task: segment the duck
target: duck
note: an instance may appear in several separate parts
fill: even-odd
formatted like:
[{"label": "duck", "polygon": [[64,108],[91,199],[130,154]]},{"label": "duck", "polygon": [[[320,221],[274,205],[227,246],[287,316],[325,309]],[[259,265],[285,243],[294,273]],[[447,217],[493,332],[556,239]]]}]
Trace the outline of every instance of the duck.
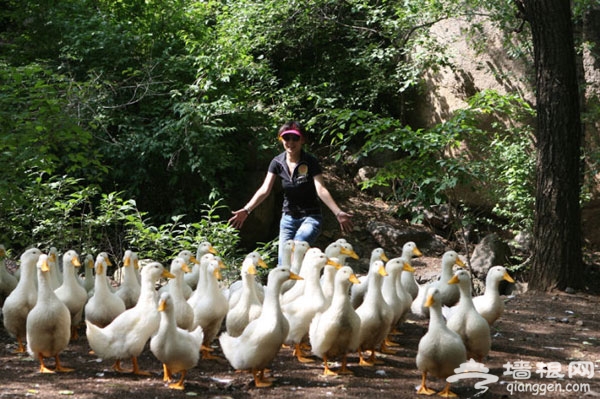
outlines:
[{"label": "duck", "polygon": [[[400,276],[400,282],[404,287],[404,288],[411,296],[413,301],[418,294],[419,289],[419,285],[415,278],[414,271],[403,271]],[[401,256],[412,267],[412,257],[419,257],[423,256],[422,252],[420,251],[415,242],[411,241],[407,241],[403,246]]]},{"label": "duck", "polygon": [[86,254],[86,255],[83,261],[84,274],[82,278],[79,274],[78,277],[78,281],[84,288],[88,294],[88,297],[90,297],[94,287],[94,280],[95,282],[94,273],[94,266],[95,262],[92,254]]},{"label": "duck", "polygon": [[17,277],[12,274],[7,270],[5,262],[6,256],[6,249],[4,245],[0,243],[0,306],[2,306],[6,297],[16,288],[18,281]]},{"label": "duck", "polygon": [[359,259],[359,257],[354,250],[351,244],[344,239],[338,239],[338,240],[328,245],[325,249],[325,255],[329,258],[333,260],[335,264],[340,265],[337,268],[333,265],[326,265],[323,270],[323,274],[321,278],[321,286],[328,305],[331,302],[334,289],[334,282],[336,273],[339,267],[346,265],[346,260],[349,256],[354,259]]},{"label": "duck", "polygon": [[499,317],[503,314],[505,306],[504,302],[499,293],[499,288],[500,282],[504,280],[514,284],[514,279],[509,275],[505,267],[501,266],[493,266],[488,271],[486,278],[485,291],[483,295],[480,295],[473,298],[473,304],[478,313],[484,317],[491,327]]},{"label": "duck", "polygon": [[61,286],[63,277],[60,269],[58,263],[58,251],[56,247],[51,247],[49,250],[47,255],[48,257],[47,262],[51,265],[49,266],[51,273],[50,278],[50,282],[51,286],[54,290]]},{"label": "duck", "polygon": [[[181,250],[177,255],[177,257],[182,258],[187,265],[193,264],[192,269],[196,269],[200,274],[200,267],[198,259],[194,255],[191,251],[187,250]],[[182,286],[184,296],[187,301],[194,292],[198,284],[198,279],[195,282],[195,288],[192,288],[189,283],[186,282],[186,284]],[[211,252],[206,252],[211,255]],[[185,274],[184,277],[185,280]]]},{"label": "duck", "polygon": [[[303,256],[301,264],[298,268],[298,272],[295,272],[291,269],[295,273],[303,277],[303,280],[297,281],[293,281],[294,285],[282,294],[281,303],[283,307],[286,304],[295,300],[303,294],[307,280],[306,277],[309,269],[312,271],[314,260],[321,256],[325,256],[323,252],[320,248],[314,247],[307,250]],[[284,290],[286,285],[284,284]]]},{"label": "duck", "polygon": [[[192,264],[190,273],[184,274],[185,282],[190,286],[191,290],[196,289],[198,283],[199,275],[199,258],[200,260],[204,254],[210,253],[214,255],[218,254],[216,250],[209,241],[203,241],[198,245],[195,256],[191,256],[187,260],[184,253],[182,256],[188,265]],[[178,255],[182,255],[181,253]]]},{"label": "duck", "polygon": [[174,308],[175,319],[178,327],[184,329],[191,331],[193,326],[194,316],[193,309],[187,301],[184,295],[184,289],[187,285],[184,278],[185,274],[190,272],[191,270],[183,258],[176,256],[171,262],[169,271],[174,277],[168,280],[167,284],[163,285],[158,292],[160,296],[165,292],[170,292],[170,300],[173,304]]},{"label": "duck", "polygon": [[[391,326],[394,315],[393,311],[384,298],[382,292],[382,288],[383,278],[388,275],[385,268],[382,260],[377,260],[372,262],[369,269],[367,281],[369,285],[363,300],[360,306],[355,309],[361,320],[359,334],[359,344],[358,348],[359,360],[359,364],[363,366],[372,366],[376,363],[375,352],[381,345],[384,341]],[[362,354],[366,351],[370,351],[370,357],[366,360]]]},{"label": "duck", "polygon": [[321,287],[326,303],[326,308],[330,305],[332,301],[335,288],[335,276],[339,268],[343,267],[342,266],[338,258],[334,257],[329,258],[336,264],[338,265],[337,267],[333,264],[326,264],[323,270],[322,275],[320,281]]},{"label": "duck", "polygon": [[460,293],[460,299],[456,309],[448,319],[446,323],[449,329],[455,332],[461,337],[467,352],[467,357],[482,362],[489,352],[491,348],[491,337],[489,324],[485,318],[477,312],[473,304],[471,289],[471,278],[469,274],[466,270],[461,269],[456,271],[448,283],[454,285],[458,285]]},{"label": "duck", "polygon": [[121,298],[109,289],[109,283],[106,274],[108,266],[108,259],[101,252],[96,256],[95,265],[95,282],[92,296],[88,300],[84,308],[85,319],[86,323],[90,323],[102,328],[110,324],[115,318],[126,310],[126,306]]},{"label": "duck", "polygon": [[283,243],[282,254],[282,259],[278,261],[280,262],[278,266],[290,268],[292,263],[292,256],[294,249],[294,245],[295,243],[293,239],[288,239]]},{"label": "duck", "polygon": [[398,283],[402,270],[414,271],[410,265],[401,257],[390,259],[385,266],[387,274],[383,279],[381,291],[383,298],[392,310],[393,314],[392,320],[389,331],[386,338],[382,344],[381,351],[385,353],[394,353],[388,348],[391,346],[399,345],[392,341],[390,335],[397,333],[396,328],[400,322],[404,320],[410,308],[412,302],[412,298],[400,285],[401,291],[398,291]]},{"label": "duck", "polygon": [[99,327],[86,319],[86,333],[89,344],[97,356],[102,359],[114,359],[116,363],[111,367],[118,372],[124,372],[120,363],[122,359],[131,358],[133,367],[132,373],[138,375],[149,375],[149,373],[141,370],[136,359],[142,352],[147,342],[158,329],[160,324],[160,317],[156,307],[157,301],[157,294],[155,290],[155,285],[161,277],[168,278],[175,277],[158,262],[152,262],[142,268],[141,275],[141,289],[139,299],[134,307],[126,310],[117,316],[111,323],[104,327]]},{"label": "duck", "polygon": [[204,332],[204,336],[203,345],[201,350],[203,359],[217,359],[218,357],[210,353],[214,350],[210,346],[220,330],[229,308],[227,299],[219,287],[218,281],[221,277],[220,270],[221,266],[219,261],[214,255],[210,254],[213,258],[209,261],[202,277],[202,269],[197,287],[193,294],[187,302],[192,307],[194,314],[193,328],[201,326]]},{"label": "duck", "polygon": [[10,335],[16,338],[18,344],[17,353],[26,353],[26,348],[24,342],[26,339],[26,324],[27,316],[31,309],[36,305],[37,299],[37,288],[36,265],[39,258],[42,254],[41,250],[37,248],[31,248],[23,252],[20,258],[20,267],[21,273],[20,278],[16,287],[5,300],[2,309],[4,327]]},{"label": "duck", "polygon": [[[430,309],[430,315],[428,329],[425,335],[423,335],[419,341],[416,358],[416,364],[418,369],[422,374],[422,381],[420,386],[417,391],[418,394],[433,395],[435,391],[427,387],[426,380],[429,375],[446,380],[446,378],[454,374],[456,369],[462,364],[466,362],[467,356],[466,349],[461,338],[458,334],[447,327],[446,323],[441,311],[442,305],[441,291],[435,286],[431,286],[427,288],[425,296],[426,297],[424,306]],[[447,382],[444,389],[437,394],[446,397],[454,397],[457,395],[450,391],[450,383]]]},{"label": "duck", "polygon": [[[301,270],[303,261],[307,252],[311,248],[308,242],[303,240],[293,240],[293,249],[291,253],[290,260],[290,270],[296,274],[301,275]],[[282,293],[286,293],[296,284],[297,280],[289,280],[284,283],[282,289]],[[285,265],[285,253],[282,261],[284,267]]]},{"label": "duck", "polygon": [[69,250],[63,254],[63,282],[61,286],[57,288],[54,292],[59,299],[66,305],[69,311],[71,323],[71,340],[76,340],[78,337],[78,327],[82,321],[84,308],[88,298],[86,290],[78,283],[75,270],[76,268],[81,266],[78,253],[73,250]]},{"label": "duck", "polygon": [[255,277],[257,273],[253,258],[247,256],[242,265],[241,275],[242,279],[242,286],[239,290],[238,300],[232,305],[231,298],[229,304],[230,306],[226,316],[225,323],[227,333],[233,337],[239,336],[247,325],[253,320],[259,317],[262,309],[262,303],[264,299],[260,298],[257,292],[257,286],[255,281]]},{"label": "duck", "polygon": [[264,371],[274,359],[278,353],[288,333],[289,324],[281,309],[279,300],[282,286],[284,282],[290,279],[297,280],[302,278],[287,267],[275,267],[269,273],[267,279],[267,286],[261,314],[258,318],[249,323],[239,337],[233,337],[224,331],[218,338],[225,357],[233,368],[237,370],[250,370],[253,374],[255,386],[259,388],[272,386],[273,381],[265,377]]},{"label": "duck", "polygon": [[[309,329],[309,336],[312,352],[323,360],[324,368],[324,375],[353,374],[347,367],[347,354],[357,350],[359,342],[360,318],[351,304],[349,294],[350,284],[360,284],[351,266],[343,266],[335,272],[334,293],[329,307],[323,312],[317,313],[312,320]],[[338,373],[329,368],[328,360],[341,356],[342,362],[341,368]]]},{"label": "duck", "polygon": [[[192,331],[179,327],[176,318],[176,305],[173,300],[170,292],[163,292],[160,296],[157,310],[160,314],[160,322],[158,330],[150,339],[150,350],[157,359],[163,363],[164,381],[170,383],[173,379],[173,374],[180,373],[180,379],[176,382],[168,384],[169,389],[184,390],[184,380],[188,370],[194,367],[198,364],[203,337],[203,330],[199,325]],[[174,262],[180,263],[181,258],[176,258]],[[173,261],[171,267],[173,272]]]},{"label": "duck", "polygon": [[[354,250],[353,246],[345,239],[342,238],[337,240],[332,244],[330,246],[326,247],[325,252],[328,257],[336,257],[341,266],[345,266],[347,258],[351,258],[357,260],[361,257],[357,254]],[[339,249],[337,248],[335,244],[339,245]]]},{"label": "duck", "polygon": [[[69,309],[57,296],[51,286],[51,278],[52,274],[48,260],[49,256],[41,253],[36,264],[37,268],[38,291],[36,304],[27,315],[26,326],[27,352],[33,357],[38,357],[40,364],[40,373],[69,372],[74,370],[61,366],[59,354],[67,347],[71,337],[71,315]],[[48,369],[44,362],[44,357],[55,357],[55,370]]]},{"label": "duck", "polygon": [[[354,308],[358,308],[362,302],[369,285],[368,284],[368,280],[369,272],[365,275],[358,278],[361,284],[351,285],[351,302]],[[369,262],[369,265],[372,265],[374,261],[380,260],[383,262],[387,262],[389,259],[385,253],[384,248],[379,247],[372,250]]]},{"label": "duck", "polygon": [[[226,289],[224,289],[224,293],[228,299],[229,307],[230,309],[235,307],[241,296],[243,287],[245,287],[242,273],[242,278],[234,282]],[[252,251],[245,257],[241,268],[243,272],[245,262],[250,262],[254,265],[255,276],[256,274],[256,267],[260,267],[264,269],[268,269],[268,266],[263,259],[259,252],[255,251]],[[258,299],[262,303],[264,296],[264,288],[262,284],[254,278],[252,278],[255,285],[253,289]]]},{"label": "duck", "polygon": [[420,286],[419,293],[411,305],[411,310],[413,314],[419,317],[428,317],[429,309],[423,305],[426,299],[425,294],[429,285],[436,285],[439,289],[443,306],[447,306],[450,307],[457,303],[460,297],[459,289],[457,286],[448,283],[453,276],[453,267],[455,264],[464,268],[465,264],[460,258],[457,252],[451,250],[444,253],[441,260],[441,273],[437,280],[431,282]]},{"label": "duck", "polygon": [[[300,345],[309,332],[310,322],[316,313],[324,311],[327,305],[320,283],[320,276],[321,272],[327,263],[331,263],[331,261],[319,248],[312,248],[307,252],[302,266],[302,270],[305,274],[303,278],[305,282],[303,292],[295,298],[286,303],[282,303],[282,311],[289,323],[289,330],[284,343],[294,348],[293,353],[300,362],[305,363],[315,361],[304,355]],[[301,285],[295,284],[294,289]],[[311,253],[313,249],[318,250]]]},{"label": "duck", "polygon": [[137,263],[137,254],[129,249],[125,251],[123,258],[123,266],[121,270],[121,283],[115,292],[124,302],[126,309],[129,309],[135,306],[140,295],[141,285],[136,276],[136,269],[139,267]]}]

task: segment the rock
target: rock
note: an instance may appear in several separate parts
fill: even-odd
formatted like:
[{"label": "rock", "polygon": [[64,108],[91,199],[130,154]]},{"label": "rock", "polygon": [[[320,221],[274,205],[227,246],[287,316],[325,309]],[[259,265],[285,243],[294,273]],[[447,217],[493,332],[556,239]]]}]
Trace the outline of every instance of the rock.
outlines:
[{"label": "rock", "polygon": [[431,255],[444,253],[446,246],[440,238],[424,228],[412,225],[406,226],[401,229],[379,221],[368,221],[366,228],[380,246],[385,250],[389,257],[400,256],[402,247],[406,242],[411,241],[416,243],[421,252]]},{"label": "rock", "polygon": [[484,237],[474,250],[470,260],[471,267],[475,276],[484,279],[489,269],[496,265],[506,265],[509,261],[511,252],[509,247],[497,234],[493,233]]}]

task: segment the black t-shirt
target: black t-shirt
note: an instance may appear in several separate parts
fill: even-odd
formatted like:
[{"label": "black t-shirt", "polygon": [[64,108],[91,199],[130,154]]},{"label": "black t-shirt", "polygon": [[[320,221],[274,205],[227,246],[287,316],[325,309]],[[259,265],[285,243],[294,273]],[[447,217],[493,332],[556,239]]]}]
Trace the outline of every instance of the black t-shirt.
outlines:
[{"label": "black t-shirt", "polygon": [[320,201],[317,194],[314,182],[314,176],[322,174],[322,170],[316,157],[302,150],[300,160],[293,171],[291,177],[286,162],[286,153],[284,152],[273,158],[269,166],[268,171],[278,176],[282,179],[282,186],[284,194],[283,209],[284,213],[297,217],[303,217],[309,215],[321,215],[321,210]]}]

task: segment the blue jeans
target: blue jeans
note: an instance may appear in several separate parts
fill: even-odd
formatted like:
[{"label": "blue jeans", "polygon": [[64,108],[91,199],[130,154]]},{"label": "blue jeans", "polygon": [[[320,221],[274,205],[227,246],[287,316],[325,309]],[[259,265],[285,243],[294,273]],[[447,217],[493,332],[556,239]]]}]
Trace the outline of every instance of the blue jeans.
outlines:
[{"label": "blue jeans", "polygon": [[321,230],[322,216],[320,215],[313,215],[297,218],[292,217],[291,215],[283,214],[280,221],[279,245],[278,260],[278,265],[281,264],[283,245],[286,241],[291,239],[299,241],[306,241],[312,246],[316,240]]}]

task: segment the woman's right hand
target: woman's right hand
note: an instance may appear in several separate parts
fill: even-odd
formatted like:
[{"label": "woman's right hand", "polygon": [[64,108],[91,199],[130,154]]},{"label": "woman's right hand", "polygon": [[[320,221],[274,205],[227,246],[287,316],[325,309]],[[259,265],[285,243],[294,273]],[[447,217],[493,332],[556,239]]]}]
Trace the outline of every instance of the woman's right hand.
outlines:
[{"label": "woman's right hand", "polygon": [[241,228],[248,216],[248,211],[244,208],[232,212],[233,215],[228,221],[234,228],[241,229]]}]

